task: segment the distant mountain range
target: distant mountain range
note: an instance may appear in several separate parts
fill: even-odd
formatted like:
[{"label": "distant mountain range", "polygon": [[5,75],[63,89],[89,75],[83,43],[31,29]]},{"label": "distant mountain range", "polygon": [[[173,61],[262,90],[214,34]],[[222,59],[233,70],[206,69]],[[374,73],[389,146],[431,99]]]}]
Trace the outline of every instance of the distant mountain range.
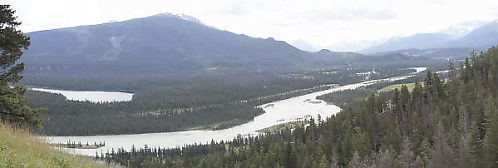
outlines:
[{"label": "distant mountain range", "polygon": [[470,32],[464,36],[455,40],[450,41],[442,45],[441,47],[447,48],[451,47],[455,48],[456,47],[461,47],[482,48],[488,48],[495,45],[498,45],[498,20],[489,23]]},{"label": "distant mountain range", "polygon": [[498,19],[485,25],[475,29],[471,31],[462,37],[458,37],[450,35],[443,33],[434,33],[416,34],[411,36],[400,38],[394,38],[386,42],[376,46],[366,49],[359,51],[365,53],[384,53],[388,51],[393,51],[407,49],[427,49],[456,48],[475,49],[479,50],[491,47],[491,46],[498,45]]},{"label": "distant mountain range", "polygon": [[434,59],[456,59],[460,60],[464,58],[469,56],[469,55],[472,51],[476,51],[477,52],[485,50],[483,47],[483,49],[469,48],[436,48],[434,49],[402,49],[393,51],[389,51],[381,52],[371,54],[369,55],[376,56],[383,56],[395,54],[416,57],[422,57]]},{"label": "distant mountain range", "polygon": [[193,17],[184,15],[175,15],[167,13],[120,22],[114,22],[95,25],[66,28],[28,33],[31,38],[31,45],[22,60],[26,63],[26,74],[88,75],[95,74],[102,75],[107,74],[111,75],[120,74],[160,75],[192,73],[207,70],[227,71],[272,69],[311,66],[318,64],[333,64],[339,60],[333,55],[351,55],[356,56],[361,55],[356,53],[340,53],[332,52],[324,54],[302,51],[282,41],[278,41],[272,38],[265,39],[255,38],[240,34],[236,34],[205,25]]},{"label": "distant mountain range", "polygon": [[404,49],[423,49],[434,48],[434,46],[439,46],[443,44],[452,40],[456,39],[456,37],[449,35],[441,33],[426,33],[422,34],[417,34],[407,37],[399,38],[394,38],[382,44],[360,51],[366,53],[371,53],[389,51]]},{"label": "distant mountain range", "polygon": [[[133,19],[125,21],[41,31],[28,33],[31,38],[31,45],[21,60],[26,63],[25,74],[39,76],[47,75],[54,76],[129,76],[137,75],[142,76],[164,76],[206,73],[227,73],[269,70],[290,70],[298,68],[316,68],[322,66],[344,64],[405,61],[420,60],[458,55],[467,55],[471,47],[486,47],[497,44],[497,29],[498,23],[494,22],[470,32],[466,36],[456,39],[450,36],[441,34],[421,34],[406,38],[399,38],[365,51],[378,52],[374,54],[367,55],[351,52],[334,52],[325,49],[317,52],[310,52],[301,50],[283,41],[279,41],[272,38],[265,39],[255,38],[218,29],[204,24],[194,17],[185,15],[176,15],[165,13],[148,17]],[[395,49],[406,49],[393,52],[381,52]],[[426,48],[440,47],[444,49],[426,50]],[[448,49],[454,45],[459,49]],[[405,48],[419,48],[424,49],[407,49]]]}]

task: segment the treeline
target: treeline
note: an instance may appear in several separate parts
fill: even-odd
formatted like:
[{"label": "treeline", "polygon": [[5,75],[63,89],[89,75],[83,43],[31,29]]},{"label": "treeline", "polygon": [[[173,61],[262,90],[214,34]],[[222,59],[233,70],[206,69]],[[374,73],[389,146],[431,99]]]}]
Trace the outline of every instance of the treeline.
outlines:
[{"label": "treeline", "polygon": [[[390,82],[392,81],[386,81],[380,82],[370,85],[351,90],[345,90],[334,92],[328,94],[322,95],[317,97],[317,99],[323,100],[327,102],[332,103],[342,108],[346,108],[349,103],[352,103],[366,99],[370,94],[374,93],[378,90],[385,87],[396,84],[400,84],[414,82],[417,78],[410,78],[402,80],[396,81]],[[392,92],[386,92],[384,93],[377,93],[377,99],[382,102],[389,97],[392,96]]]},{"label": "treeline", "polygon": [[42,133],[49,135],[84,135],[107,134],[120,134],[139,133],[162,132],[179,131],[187,128],[196,127],[213,124],[223,121],[230,121],[236,119],[243,121],[247,121],[252,120],[254,116],[262,114],[263,110],[252,105],[248,104],[221,104],[209,107],[197,109],[192,111],[168,111],[164,112],[160,111],[156,111],[148,113],[128,113],[124,111],[117,111],[112,108],[112,104],[102,104],[98,105],[87,102],[66,101],[62,95],[56,95],[47,93],[33,92],[27,92],[32,99],[48,101],[45,105],[49,108],[58,110],[52,110],[42,115],[44,119],[42,122],[43,126]]},{"label": "treeline", "polygon": [[[402,66],[368,67],[336,66],[330,68],[302,71],[293,71],[278,74],[267,72],[232,75],[209,75],[198,78],[163,79],[137,78],[137,80],[108,80],[96,81],[89,79],[83,79],[72,81],[57,79],[50,81],[37,81],[46,85],[70,89],[78,89],[105,90],[105,89],[134,91],[136,94],[131,102],[99,103],[68,101],[63,96],[55,94],[28,91],[26,95],[30,107],[43,107],[48,109],[42,115],[42,122],[43,128],[39,132],[46,135],[84,135],[142,133],[176,131],[197,127],[209,127],[214,124],[217,129],[225,128],[243,123],[251,120],[256,116],[263,113],[262,109],[256,108],[256,106],[266,103],[328,88],[323,87],[242,103],[241,101],[297,90],[333,83],[348,84],[365,80],[364,76],[355,75],[356,72],[364,72],[374,70],[380,72],[370,78],[383,78],[413,72]],[[32,80],[33,85],[38,83]],[[96,89],[91,89],[92,85]]]},{"label": "treeline", "polygon": [[392,96],[386,100],[379,100],[373,93],[366,99],[346,106],[342,112],[322,122],[311,121],[305,126],[276,132],[258,137],[239,137],[230,142],[213,143],[205,145],[190,145],[182,148],[166,149],[144,149],[128,151],[112,151],[97,158],[131,167],[438,167],[477,167],[498,167],[498,65],[498,48],[494,47],[484,53],[471,55],[471,59],[460,65],[459,72],[450,67],[448,82],[442,81],[437,74],[429,71],[423,83],[416,83],[415,88],[410,93],[406,86],[393,91]]}]

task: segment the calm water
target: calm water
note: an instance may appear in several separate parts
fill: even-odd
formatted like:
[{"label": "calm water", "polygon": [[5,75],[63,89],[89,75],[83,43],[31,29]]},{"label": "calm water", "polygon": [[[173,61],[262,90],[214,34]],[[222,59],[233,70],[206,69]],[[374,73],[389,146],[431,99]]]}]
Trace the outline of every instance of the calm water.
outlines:
[{"label": "calm water", "polygon": [[114,102],[131,101],[134,94],[133,93],[121,92],[98,91],[80,91],[58,90],[54,89],[36,88],[30,88],[30,90],[60,94],[66,97],[67,100],[80,101],[88,101],[96,103],[101,102]]},{"label": "calm water", "polygon": [[[111,149],[123,148],[127,150],[131,149],[133,145],[138,148],[147,145],[151,147],[164,147],[168,148],[181,146],[185,144],[202,143],[208,143],[212,140],[218,141],[225,140],[230,140],[239,135],[245,136],[248,135],[257,135],[257,130],[288,122],[300,120],[311,117],[315,118],[319,115],[324,119],[341,111],[341,109],[337,106],[329,104],[321,100],[316,99],[316,97],[322,95],[342,90],[355,89],[359,87],[367,86],[379,81],[393,81],[405,79],[414,75],[407,75],[409,76],[396,77],[378,80],[374,80],[348,85],[308,94],[283,100],[261,105],[265,113],[254,118],[254,120],[245,124],[222,130],[210,131],[212,130],[200,130],[143,134],[119,135],[91,136],[55,136],[47,137],[48,141],[52,143],[65,143],[69,140],[84,143],[105,142],[107,146],[97,149],[64,149],[71,153],[94,156],[96,152],[105,152]],[[421,71],[417,70],[417,72],[421,72],[426,69],[420,69]]]},{"label": "calm water", "polygon": [[423,71],[427,70],[427,67],[412,67],[410,68],[406,68],[408,69],[412,69],[416,71],[411,73],[412,74],[417,74]]}]

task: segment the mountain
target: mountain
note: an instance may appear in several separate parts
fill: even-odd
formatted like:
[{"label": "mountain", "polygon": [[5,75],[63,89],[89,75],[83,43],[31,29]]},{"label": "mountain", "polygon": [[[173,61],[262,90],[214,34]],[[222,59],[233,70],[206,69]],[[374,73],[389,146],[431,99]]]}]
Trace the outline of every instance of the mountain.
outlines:
[{"label": "mountain", "polygon": [[413,48],[414,49],[422,49],[433,48],[456,38],[453,36],[441,33],[425,33],[423,34],[416,34],[411,36],[405,37],[394,38],[389,40],[388,41],[377,46],[372,47],[361,51],[363,52],[368,53],[373,53],[377,52],[388,51]]},{"label": "mountain", "polygon": [[359,53],[351,52],[335,52],[325,49],[319,51],[314,53],[313,52],[314,60],[321,60],[325,62],[328,60],[333,59],[337,60],[337,63],[346,64],[366,64],[381,63],[386,64],[395,63],[399,64],[404,63],[411,62],[413,63],[417,61],[430,61],[428,57],[423,56],[415,55],[408,52],[389,52],[381,53],[374,55],[364,55]]},{"label": "mountain", "polygon": [[487,48],[496,45],[498,45],[498,20],[495,20],[485,25],[475,29],[470,32],[464,36],[458,39],[447,42],[440,47],[462,47],[483,48]]},{"label": "mountain", "polygon": [[[265,39],[252,37],[218,29],[204,24],[192,16],[165,13],[148,17],[133,19],[125,21],[41,31],[28,33],[31,38],[31,45],[21,60],[26,63],[25,74],[28,80],[32,77],[57,77],[64,78],[68,76],[83,78],[94,77],[133,78],[134,76],[147,77],[175,77],[188,75],[223,74],[232,74],[240,72],[259,72],[263,70],[273,71],[271,70],[286,71],[301,68],[314,68],[331,65],[375,62],[412,61],[411,56],[387,53],[386,56],[367,59],[363,59],[365,55],[352,52],[334,52],[326,49],[315,52],[302,51],[287,43],[270,38]],[[430,39],[438,43],[447,40],[449,36],[433,34],[427,34],[413,37],[409,39],[394,41],[404,41],[408,43]],[[429,46],[420,42],[419,46]]]},{"label": "mountain", "polygon": [[[393,51],[407,49],[434,49],[451,48],[455,49],[458,48],[462,48],[461,51],[467,51],[470,47],[470,49],[479,50],[491,47],[498,44],[498,19],[485,25],[475,29],[471,31],[465,35],[461,37],[457,37],[449,35],[442,33],[434,33],[416,34],[408,37],[398,38],[394,38],[388,41],[377,46],[362,50],[361,52],[368,53],[384,53],[388,51]],[[468,55],[468,52],[464,53],[458,53],[458,55]]]},{"label": "mountain", "polygon": [[416,61],[420,61],[429,60],[426,57],[417,55],[413,55],[409,53],[402,52],[396,53],[398,52],[392,52],[394,53],[389,53],[383,54],[379,56],[361,57],[356,58],[352,61],[358,63],[364,63],[383,62],[393,62],[391,61],[397,62]]},{"label": "mountain", "polygon": [[392,51],[381,52],[372,54],[374,56],[381,56],[395,54],[402,54],[411,56],[416,57],[422,57],[436,59],[446,59],[450,58],[455,59],[462,59],[468,56],[472,51],[478,51],[476,52],[483,51],[483,50],[472,48],[436,48],[432,49],[404,49]]},{"label": "mountain", "polygon": [[218,29],[205,25],[193,17],[184,15],[161,14],[120,22],[114,22],[95,25],[66,28],[28,33],[31,38],[31,45],[21,60],[26,63],[26,74],[40,74],[85,75],[96,74],[100,75],[107,74],[144,74],[148,75],[157,74],[161,75],[185,73],[208,69],[260,69],[299,66],[312,63],[308,52],[302,51],[282,41],[278,41],[272,38],[265,39],[255,38]]},{"label": "mountain", "polygon": [[317,52],[312,52],[310,56],[308,57],[311,59],[318,62],[329,62],[332,60],[337,63],[346,63],[351,61],[357,58],[365,57],[365,55],[359,53],[351,52],[339,52],[331,51],[327,49],[323,49]]}]

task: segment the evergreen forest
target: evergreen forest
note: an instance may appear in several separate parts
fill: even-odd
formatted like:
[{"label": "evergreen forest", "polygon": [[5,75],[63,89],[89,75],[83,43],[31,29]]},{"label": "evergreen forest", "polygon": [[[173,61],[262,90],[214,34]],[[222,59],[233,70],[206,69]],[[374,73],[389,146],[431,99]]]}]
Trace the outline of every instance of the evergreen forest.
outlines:
[{"label": "evergreen forest", "polygon": [[471,53],[469,58],[457,66],[449,65],[448,78],[442,78],[436,73],[427,72],[425,79],[415,83],[415,87],[410,91],[406,86],[393,90],[389,97],[381,98],[373,93],[364,98],[344,105],[342,112],[323,121],[311,119],[305,124],[292,128],[283,129],[255,137],[246,137],[240,136],[228,142],[212,142],[208,144],[196,144],[170,149],[144,147],[134,148],[130,151],[119,149],[96,155],[96,158],[130,167],[354,167],[462,167],[489,168],[498,167],[498,65],[498,47],[493,47],[482,53]]}]

